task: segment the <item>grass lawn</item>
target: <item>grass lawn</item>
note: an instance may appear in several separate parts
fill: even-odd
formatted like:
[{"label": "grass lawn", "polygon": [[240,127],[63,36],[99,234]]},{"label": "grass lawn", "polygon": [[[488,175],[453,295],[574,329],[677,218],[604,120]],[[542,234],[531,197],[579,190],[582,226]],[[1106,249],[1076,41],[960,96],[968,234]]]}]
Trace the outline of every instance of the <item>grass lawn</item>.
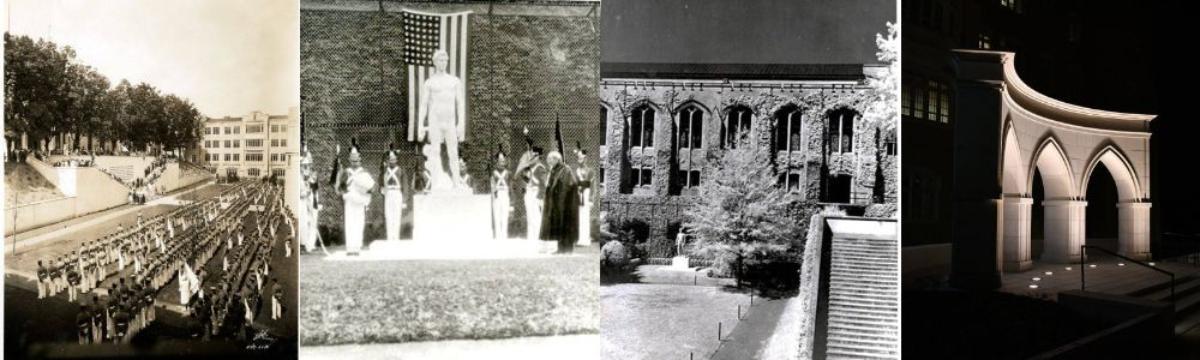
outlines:
[{"label": "grass lawn", "polygon": [[301,342],[306,346],[364,343],[386,343],[456,339],[495,339],[515,337],[598,333],[600,317],[596,287],[599,282],[598,259],[594,253],[581,256],[499,260],[435,260],[339,262],[322,260],[319,255],[302,256],[300,285],[303,292],[300,306]]},{"label": "grass lawn", "polygon": [[722,323],[723,338],[731,333],[737,323],[737,305],[742,305],[744,311],[749,304],[749,295],[742,293],[732,292],[723,287],[659,284],[623,284],[600,286],[601,301],[604,312],[601,328],[603,336],[601,347],[602,359],[689,359],[689,353],[694,353],[696,359],[707,359],[718,347],[717,333],[718,322]]}]

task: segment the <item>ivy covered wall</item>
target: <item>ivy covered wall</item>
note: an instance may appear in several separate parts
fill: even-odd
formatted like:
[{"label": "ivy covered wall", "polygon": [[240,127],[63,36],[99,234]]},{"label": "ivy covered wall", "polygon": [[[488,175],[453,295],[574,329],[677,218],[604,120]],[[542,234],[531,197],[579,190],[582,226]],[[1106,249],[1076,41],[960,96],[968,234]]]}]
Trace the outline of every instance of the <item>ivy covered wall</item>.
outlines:
[{"label": "ivy covered wall", "polygon": [[[672,192],[670,188],[680,166],[701,169],[701,178],[714,171],[708,164],[722,149],[722,129],[727,123],[729,110],[735,106],[744,106],[752,111],[748,146],[775,147],[775,113],[794,105],[803,114],[801,135],[803,147],[789,151],[776,151],[774,160],[776,168],[797,173],[802,180],[799,190],[807,200],[826,201],[822,194],[831,191],[827,182],[831,175],[847,175],[851,177],[850,204],[896,203],[896,156],[886,152],[886,142],[895,140],[895,136],[860,112],[867,108],[864,85],[857,81],[839,83],[795,81],[718,82],[681,79],[603,79],[601,89],[601,101],[607,115],[605,132],[606,144],[603,149],[604,185],[601,196],[606,218],[619,224],[635,220],[649,225],[648,238],[642,247],[653,257],[674,256],[674,236],[684,219],[684,211],[701,195],[687,190]],[[688,106],[695,106],[703,111],[701,149],[673,151],[679,131],[678,111]],[[855,111],[852,152],[842,153],[828,148],[829,114],[839,110]],[[644,106],[655,110],[653,130],[653,147],[631,148],[628,141],[630,114],[636,109]],[[653,179],[650,186],[629,188],[628,180],[632,168],[652,168]]]},{"label": "ivy covered wall", "polygon": [[[493,156],[499,147],[510,155],[510,167],[516,167],[516,157],[527,148],[521,130],[526,127],[536,146],[554,149],[554,119],[560,119],[568,152],[573,149],[577,140],[592,156],[591,167],[600,142],[595,125],[601,121],[594,102],[598,79],[599,38],[595,17],[568,4],[521,8],[521,13],[477,11],[470,16],[467,87],[468,122],[466,140],[460,149],[466,162],[472,188],[478,193],[486,193]],[[314,169],[323,182],[320,195],[325,206],[319,221],[329,241],[341,242],[342,201],[328,184],[336,146],[341,145],[344,159],[352,137],[359,141],[366,170],[377,177],[389,142],[400,148],[403,168],[416,169],[417,144],[404,141],[407,130],[405,65],[399,55],[404,45],[401,15],[393,9],[383,12],[352,7],[345,9],[301,9],[301,87],[305,142],[314,156]],[[383,196],[375,194],[367,213],[367,239],[383,238]],[[524,233],[524,214],[520,202],[523,184],[514,181],[512,197],[515,209],[509,230],[515,237]],[[420,10],[432,12],[451,12],[463,10],[454,4],[425,4]],[[411,211],[405,211],[403,237],[411,232]],[[568,165],[577,166],[575,156],[566,156]],[[407,201],[411,205],[411,189],[405,189]]]}]

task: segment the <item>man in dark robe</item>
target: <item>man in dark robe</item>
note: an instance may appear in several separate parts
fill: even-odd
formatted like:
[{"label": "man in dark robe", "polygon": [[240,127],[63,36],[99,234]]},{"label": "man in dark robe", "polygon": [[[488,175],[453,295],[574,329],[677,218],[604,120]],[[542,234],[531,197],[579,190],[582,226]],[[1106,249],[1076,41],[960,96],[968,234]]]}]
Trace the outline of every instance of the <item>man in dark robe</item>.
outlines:
[{"label": "man in dark robe", "polygon": [[558,241],[558,253],[562,254],[571,253],[578,236],[578,218],[579,198],[578,187],[575,174],[563,163],[561,153],[554,151],[547,156],[547,162],[550,168],[546,183],[545,194],[543,201],[543,218],[541,230],[541,239]]}]

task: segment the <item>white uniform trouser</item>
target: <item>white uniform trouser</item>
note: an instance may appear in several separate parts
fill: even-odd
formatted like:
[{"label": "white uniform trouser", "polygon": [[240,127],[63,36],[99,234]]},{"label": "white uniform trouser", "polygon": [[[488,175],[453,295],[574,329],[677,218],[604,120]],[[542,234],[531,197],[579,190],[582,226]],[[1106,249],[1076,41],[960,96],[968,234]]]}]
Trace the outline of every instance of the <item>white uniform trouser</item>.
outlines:
[{"label": "white uniform trouser", "polygon": [[582,196],[578,216],[579,220],[578,225],[578,239],[577,244],[581,246],[589,246],[591,239],[590,229],[591,231],[590,215],[591,211],[590,194],[585,192]]},{"label": "white uniform trouser", "polygon": [[540,235],[542,216],[542,203],[537,196],[537,188],[526,188],[524,199],[526,212],[527,232],[527,239],[532,240],[536,240],[540,239]]},{"label": "white uniform trouser", "polygon": [[403,195],[399,188],[393,188],[389,187],[384,192],[385,201],[386,241],[396,241],[400,240],[401,215],[403,208]]},{"label": "white uniform trouser", "polygon": [[[314,250],[315,244],[316,234],[310,233],[308,223],[315,220],[308,217],[310,216],[309,209],[310,203],[304,203],[305,206],[302,210],[297,212],[299,229],[301,230],[299,236],[301,245],[307,250],[310,251]],[[302,199],[302,201],[312,201],[308,199]]]},{"label": "white uniform trouser", "polygon": [[493,227],[496,240],[508,240],[508,227],[510,215],[510,209],[511,205],[507,187],[497,190],[493,200]]},{"label": "white uniform trouser", "polygon": [[351,192],[343,195],[344,203],[344,235],[348,252],[358,252],[362,249],[365,223],[365,212],[370,200],[369,195],[361,195]]}]

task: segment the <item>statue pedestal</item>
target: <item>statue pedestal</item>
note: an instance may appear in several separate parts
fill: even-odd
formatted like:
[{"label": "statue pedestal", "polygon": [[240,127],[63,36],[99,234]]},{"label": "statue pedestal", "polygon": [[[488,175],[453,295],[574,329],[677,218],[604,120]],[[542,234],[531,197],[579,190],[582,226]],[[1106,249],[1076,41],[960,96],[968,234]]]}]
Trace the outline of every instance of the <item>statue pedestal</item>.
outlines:
[{"label": "statue pedestal", "polygon": [[549,257],[557,250],[557,242],[519,239],[497,240],[493,238],[491,226],[491,207],[489,195],[478,195],[465,191],[447,190],[413,196],[413,240],[373,240],[365,251],[356,256],[351,256],[339,251],[328,256],[325,260],[340,261],[422,260],[435,259],[495,259]]},{"label": "statue pedestal", "polygon": [[672,268],[689,269],[690,267],[689,258],[685,256],[676,256],[672,258]]},{"label": "statue pedestal", "polygon": [[431,241],[443,243],[449,242],[482,241],[493,238],[490,199],[488,195],[479,195],[468,193],[444,192],[436,191],[429,194],[413,195],[413,241]]}]

